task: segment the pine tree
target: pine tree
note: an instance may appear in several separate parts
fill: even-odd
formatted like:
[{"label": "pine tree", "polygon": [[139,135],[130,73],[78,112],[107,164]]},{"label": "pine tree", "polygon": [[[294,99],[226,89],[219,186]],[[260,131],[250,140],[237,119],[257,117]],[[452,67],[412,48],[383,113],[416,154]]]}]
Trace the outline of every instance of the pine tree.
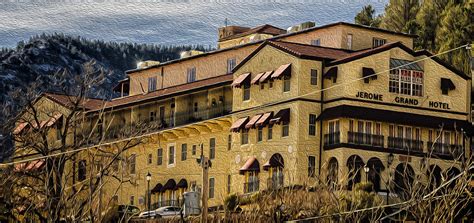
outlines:
[{"label": "pine tree", "polygon": [[373,27],[379,27],[381,20],[381,16],[379,16],[375,17],[375,10],[370,4],[368,5],[363,7],[361,11],[355,16],[355,23]]},{"label": "pine tree", "polygon": [[437,45],[435,41],[436,37],[436,33],[438,29],[442,14],[447,5],[449,0],[424,0],[416,17],[416,21],[420,28],[417,33],[418,37],[416,43],[415,41],[416,48],[427,49],[431,51],[435,51]]},{"label": "pine tree", "polygon": [[[440,26],[436,34],[436,40],[438,52],[442,52],[451,49],[467,44],[472,44],[474,41],[474,18],[474,12],[473,5],[466,1],[465,3],[457,4],[452,2],[448,4],[442,15],[442,19],[439,25]],[[470,70],[469,52],[465,49],[460,49],[447,54],[442,55],[441,58],[468,74]]]},{"label": "pine tree", "polygon": [[389,4],[385,8],[385,14],[382,20],[381,25],[382,28],[398,32],[415,33],[417,26],[415,21],[420,5],[419,0],[390,0]]}]

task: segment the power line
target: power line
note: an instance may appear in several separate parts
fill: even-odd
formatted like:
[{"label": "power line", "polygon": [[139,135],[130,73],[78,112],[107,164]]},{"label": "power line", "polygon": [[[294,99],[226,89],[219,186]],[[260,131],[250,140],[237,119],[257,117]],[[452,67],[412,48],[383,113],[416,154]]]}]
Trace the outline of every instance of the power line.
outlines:
[{"label": "power line", "polygon": [[[448,50],[423,58],[410,62],[406,64],[402,65],[367,76],[354,79],[338,84],[333,85],[322,89],[315,90],[311,92],[301,95],[273,102],[234,112],[230,114],[210,119],[204,121],[210,121],[220,119],[250,112],[251,111],[258,110],[287,102],[295,101],[295,99],[299,99],[318,93],[323,92],[328,90],[346,85],[382,74],[388,74],[391,70],[395,70],[413,64],[454,51],[474,45],[474,44],[467,44]],[[154,132],[138,136],[130,137],[118,140],[111,142],[102,143],[91,147],[86,147],[68,151],[47,155],[38,157],[5,163],[1,163],[0,167],[33,161],[67,154],[95,148],[98,148],[102,146],[119,143],[119,142],[128,141],[135,139],[139,137],[141,138],[146,137],[153,135],[160,134],[160,132]],[[161,132],[167,131],[171,131],[175,129],[186,128],[184,127],[192,125],[196,123],[192,123],[164,130]]]}]

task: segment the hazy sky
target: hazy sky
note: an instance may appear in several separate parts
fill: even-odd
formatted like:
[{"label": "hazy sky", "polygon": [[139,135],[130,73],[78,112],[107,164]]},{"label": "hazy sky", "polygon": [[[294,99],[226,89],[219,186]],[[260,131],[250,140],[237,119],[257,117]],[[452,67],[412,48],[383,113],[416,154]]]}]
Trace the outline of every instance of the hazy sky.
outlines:
[{"label": "hazy sky", "polygon": [[284,28],[306,21],[314,21],[318,25],[341,21],[353,22],[354,15],[365,5],[372,4],[378,13],[382,12],[387,0],[268,0],[133,0],[0,0],[0,47],[14,47],[19,40],[26,40],[30,36],[35,34],[59,32],[74,35],[78,35],[88,38],[128,42],[174,44],[208,44],[215,45],[217,38],[217,28],[224,25],[225,18],[229,20],[229,25],[255,26],[267,23]]}]

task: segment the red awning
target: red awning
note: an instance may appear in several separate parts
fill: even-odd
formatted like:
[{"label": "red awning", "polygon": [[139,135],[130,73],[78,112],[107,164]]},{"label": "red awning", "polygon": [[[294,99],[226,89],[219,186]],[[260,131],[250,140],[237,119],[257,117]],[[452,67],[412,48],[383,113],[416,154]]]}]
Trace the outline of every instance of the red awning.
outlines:
[{"label": "red awning", "polygon": [[274,124],[287,123],[290,121],[290,110],[288,107],[287,109],[283,109],[278,112],[270,121],[270,124]]},{"label": "red awning", "polygon": [[63,115],[60,113],[58,113],[56,114],[48,120],[46,124],[45,125],[46,127],[50,127],[56,123]]},{"label": "red awning", "polygon": [[246,129],[249,129],[254,127],[256,123],[260,118],[261,116],[262,118],[262,114],[258,114],[258,115],[253,116],[250,120],[245,126]]},{"label": "red awning", "polygon": [[250,80],[250,73],[244,73],[237,77],[231,85],[232,87],[239,88],[244,84]]},{"label": "red awning", "polygon": [[248,171],[252,171],[259,172],[260,170],[260,168],[258,160],[254,157],[250,157],[243,166],[239,169],[239,173],[242,174],[243,174]]},{"label": "red awning", "polygon": [[237,132],[244,127],[244,126],[247,122],[249,118],[250,117],[244,117],[239,119],[233,123],[230,129],[230,131],[235,132]]},{"label": "red awning", "polygon": [[271,77],[274,78],[278,79],[284,76],[290,76],[291,74],[291,63],[289,64],[281,65],[272,75]]},{"label": "red awning", "polygon": [[30,124],[26,122],[22,123],[21,123],[14,129],[13,134],[19,134]]},{"label": "red awning", "polygon": [[274,71],[269,71],[265,72],[264,76],[263,74],[259,81],[261,83],[263,83],[267,81],[270,77],[273,72]]},{"label": "red awning", "polygon": [[252,79],[251,84],[259,84],[259,81],[261,77],[266,73],[264,72],[258,74]]},{"label": "red awning", "polygon": [[255,126],[258,127],[267,125],[271,118],[272,118],[273,114],[273,112],[268,112],[264,114],[263,114],[260,119],[256,122]]},{"label": "red awning", "polygon": [[15,164],[14,169],[15,172],[26,171],[30,171],[39,169],[45,164],[45,160],[43,159],[39,159],[37,160],[33,160],[35,161],[21,163]]}]

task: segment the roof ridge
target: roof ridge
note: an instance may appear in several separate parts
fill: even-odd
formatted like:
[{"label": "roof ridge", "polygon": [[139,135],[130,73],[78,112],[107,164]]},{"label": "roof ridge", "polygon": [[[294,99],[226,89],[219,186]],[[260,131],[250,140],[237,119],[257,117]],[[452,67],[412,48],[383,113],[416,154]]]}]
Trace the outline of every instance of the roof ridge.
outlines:
[{"label": "roof ridge", "polygon": [[334,47],[320,46],[309,44],[293,42],[286,41],[275,39],[277,40],[267,40],[270,42],[285,43],[297,45],[312,47],[317,48],[330,49],[334,50],[343,51],[350,53],[358,52],[356,51],[347,49],[339,48]]}]

